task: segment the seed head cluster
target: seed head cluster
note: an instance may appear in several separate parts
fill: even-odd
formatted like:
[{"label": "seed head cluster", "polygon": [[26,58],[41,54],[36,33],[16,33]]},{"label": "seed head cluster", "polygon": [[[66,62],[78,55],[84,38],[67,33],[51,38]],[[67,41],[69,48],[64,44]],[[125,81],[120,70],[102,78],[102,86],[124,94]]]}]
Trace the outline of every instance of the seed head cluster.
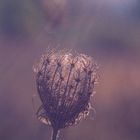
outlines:
[{"label": "seed head cluster", "polygon": [[96,80],[96,69],[97,67],[92,58],[86,55],[82,54],[66,52],[67,51],[62,51],[58,52],[50,50],[43,54],[41,58],[39,63],[35,66],[34,70],[36,74],[36,78],[37,90],[42,103],[42,104],[37,111],[37,115],[38,119],[47,124],[51,125],[53,128],[58,130],[69,126],[77,123],[88,115],[90,107],[90,98],[93,93],[94,87]]}]

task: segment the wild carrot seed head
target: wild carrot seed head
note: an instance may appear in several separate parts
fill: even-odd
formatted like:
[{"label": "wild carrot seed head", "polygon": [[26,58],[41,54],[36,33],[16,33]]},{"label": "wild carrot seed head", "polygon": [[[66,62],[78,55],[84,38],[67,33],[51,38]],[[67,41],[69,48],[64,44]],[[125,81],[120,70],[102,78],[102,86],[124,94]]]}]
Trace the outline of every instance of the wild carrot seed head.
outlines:
[{"label": "wild carrot seed head", "polygon": [[94,62],[93,58],[83,54],[75,54],[68,52],[58,52],[48,51],[47,53],[43,54],[41,58],[39,63],[35,66],[34,71],[36,74],[36,78],[37,90],[42,103],[40,107],[37,112],[37,117],[43,122],[50,125],[54,128],[60,129],[77,123],[88,115],[89,111],[90,98],[93,92],[96,78],[96,70],[97,66]]}]

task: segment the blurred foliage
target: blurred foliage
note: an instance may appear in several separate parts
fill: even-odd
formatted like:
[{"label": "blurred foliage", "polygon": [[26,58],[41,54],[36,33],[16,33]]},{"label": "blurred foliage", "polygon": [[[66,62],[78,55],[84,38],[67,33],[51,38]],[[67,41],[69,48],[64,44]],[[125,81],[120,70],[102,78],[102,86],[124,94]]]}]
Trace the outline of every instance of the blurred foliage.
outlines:
[{"label": "blurred foliage", "polygon": [[139,38],[140,30],[140,25],[139,27],[140,20],[138,20],[140,16],[140,2],[137,0],[134,1],[131,6],[129,2],[119,3],[117,6],[117,1],[109,3],[109,1],[105,2],[101,1],[99,2],[96,0],[92,1],[88,0],[86,2],[83,0],[63,0],[59,1],[53,0],[26,0],[22,1],[16,0],[0,0],[0,34],[4,35],[11,38],[24,37],[29,38],[35,37],[42,28],[46,28],[46,34],[52,37],[53,42],[60,42],[66,44],[79,45],[83,45],[83,47],[86,45],[96,46],[100,48],[112,48],[133,47],[139,47],[140,42]]}]

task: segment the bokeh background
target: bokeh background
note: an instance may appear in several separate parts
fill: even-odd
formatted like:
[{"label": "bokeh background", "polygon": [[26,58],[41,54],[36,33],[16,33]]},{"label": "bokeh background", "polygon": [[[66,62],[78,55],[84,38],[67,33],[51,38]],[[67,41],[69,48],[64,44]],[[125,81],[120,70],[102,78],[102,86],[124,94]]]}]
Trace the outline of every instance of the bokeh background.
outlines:
[{"label": "bokeh background", "polygon": [[38,99],[35,82],[35,76],[33,72],[32,67],[48,46],[58,48],[58,49],[65,48],[73,49],[79,52],[85,53],[94,57],[99,66],[98,74],[99,76],[99,83],[96,87],[97,94],[91,100],[96,112],[92,111],[87,119],[83,121],[78,125],[62,130],[60,137],[61,140],[117,140],[140,140],[140,1],[138,0],[19,0],[0,0],[0,140],[50,140],[51,132],[51,128],[39,122],[35,115],[38,105]]}]

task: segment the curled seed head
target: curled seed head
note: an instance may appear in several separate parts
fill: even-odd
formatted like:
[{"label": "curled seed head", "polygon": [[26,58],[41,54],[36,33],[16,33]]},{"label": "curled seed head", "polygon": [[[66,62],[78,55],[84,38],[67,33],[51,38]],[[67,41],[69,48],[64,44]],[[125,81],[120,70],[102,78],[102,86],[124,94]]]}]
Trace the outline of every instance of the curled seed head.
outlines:
[{"label": "curled seed head", "polygon": [[42,56],[39,63],[35,66],[34,71],[36,75],[37,90],[42,103],[41,107],[39,108],[37,112],[37,116],[42,122],[50,125],[54,128],[60,129],[77,123],[84,118],[89,114],[90,104],[90,98],[93,93],[95,80],[96,76],[96,66],[94,62],[93,58],[83,54],[79,54],[75,55],[71,53],[62,51],[62,53],[60,52],[49,52],[49,51],[43,55]]}]

